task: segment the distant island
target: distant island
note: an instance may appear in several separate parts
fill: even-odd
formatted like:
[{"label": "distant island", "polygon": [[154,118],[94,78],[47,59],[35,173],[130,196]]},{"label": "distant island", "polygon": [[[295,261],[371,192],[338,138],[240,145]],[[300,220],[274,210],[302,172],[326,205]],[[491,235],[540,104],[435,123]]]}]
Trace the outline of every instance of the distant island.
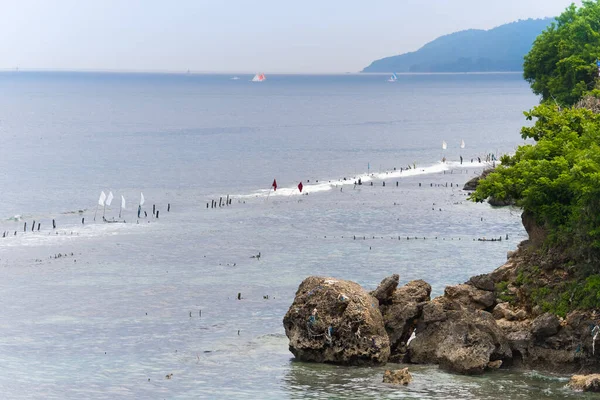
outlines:
[{"label": "distant island", "polygon": [[420,73],[443,72],[515,72],[523,70],[523,57],[529,52],[536,37],[553,22],[554,18],[522,20],[510,23],[488,30],[471,29],[454,33],[440,37],[425,45],[417,51],[384,58],[373,62],[361,72],[411,72]]}]

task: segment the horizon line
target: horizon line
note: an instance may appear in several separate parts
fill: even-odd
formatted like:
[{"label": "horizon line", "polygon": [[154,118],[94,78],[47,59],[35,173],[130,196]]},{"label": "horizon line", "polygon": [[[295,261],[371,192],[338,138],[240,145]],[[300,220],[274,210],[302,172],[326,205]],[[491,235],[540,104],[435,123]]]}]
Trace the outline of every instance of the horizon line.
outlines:
[{"label": "horizon line", "polygon": [[111,69],[71,69],[67,68],[63,69],[41,68],[22,68],[18,67],[4,68],[0,68],[0,73],[7,72],[38,72],[61,73],[94,73],[117,74],[153,74],[176,75],[241,75],[254,75],[258,73],[264,73],[270,75],[387,75],[393,73],[400,75],[428,75],[451,74],[522,74],[523,70],[517,71],[476,71],[454,72],[396,72],[392,71],[386,72],[365,72],[361,71],[329,72],[309,72],[295,71],[263,72],[239,71],[195,71],[190,69],[186,70],[159,70]]}]

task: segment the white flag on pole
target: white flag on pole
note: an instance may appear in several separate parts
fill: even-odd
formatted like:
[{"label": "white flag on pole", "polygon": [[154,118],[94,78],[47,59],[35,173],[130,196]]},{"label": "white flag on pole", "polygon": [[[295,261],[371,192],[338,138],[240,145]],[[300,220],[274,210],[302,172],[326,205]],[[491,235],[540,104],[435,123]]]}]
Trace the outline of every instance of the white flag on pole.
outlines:
[{"label": "white flag on pole", "polygon": [[140,200],[140,206],[143,205],[145,201],[143,193],[141,191],[140,195],[141,193]]},{"label": "white flag on pole", "polygon": [[442,149],[445,150],[447,149],[447,144],[444,140],[442,143]]},{"label": "white flag on pole", "polygon": [[99,198],[98,203],[100,206],[104,206],[106,198],[106,196],[104,192],[102,191]]},{"label": "white flag on pole", "polygon": [[109,206],[110,206],[114,197],[112,193],[112,191],[110,191],[107,197],[106,201],[106,205]]},{"label": "white flag on pole", "polygon": [[122,209],[126,209],[126,202],[124,197],[122,196],[121,196],[122,198],[121,203],[121,207]]}]

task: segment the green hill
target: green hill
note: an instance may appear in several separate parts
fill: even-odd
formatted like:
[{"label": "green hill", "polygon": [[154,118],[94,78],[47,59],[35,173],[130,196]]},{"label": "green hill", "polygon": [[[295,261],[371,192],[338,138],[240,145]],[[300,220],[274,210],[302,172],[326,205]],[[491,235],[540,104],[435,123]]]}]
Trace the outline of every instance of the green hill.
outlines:
[{"label": "green hill", "polygon": [[465,30],[440,37],[428,43],[416,51],[376,60],[361,72],[473,72],[522,71],[524,55],[528,53],[536,37],[549,25],[553,22],[553,17],[544,19],[528,19],[507,24],[488,30]]}]

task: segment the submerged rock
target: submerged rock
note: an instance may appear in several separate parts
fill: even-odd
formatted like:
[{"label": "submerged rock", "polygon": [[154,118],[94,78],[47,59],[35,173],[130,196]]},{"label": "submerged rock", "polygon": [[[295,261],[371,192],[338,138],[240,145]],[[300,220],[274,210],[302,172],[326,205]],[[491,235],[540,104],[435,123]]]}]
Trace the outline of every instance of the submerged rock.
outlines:
[{"label": "submerged rock", "polygon": [[408,367],[403,369],[397,370],[391,371],[393,370],[385,370],[383,378],[383,383],[386,383],[402,385],[408,385],[412,380],[412,376],[408,370]]},{"label": "submerged rock", "polygon": [[379,302],[359,285],[354,282],[329,278],[312,276],[304,280],[300,285],[293,302],[285,316],[283,321],[286,334],[289,339],[289,349],[298,360],[352,365],[369,365],[386,363],[390,354],[389,340],[384,327],[383,318],[379,309]]},{"label": "submerged rock", "polygon": [[573,375],[567,385],[567,386],[574,390],[580,391],[591,392],[600,392],[600,374],[593,374],[591,375]]}]

